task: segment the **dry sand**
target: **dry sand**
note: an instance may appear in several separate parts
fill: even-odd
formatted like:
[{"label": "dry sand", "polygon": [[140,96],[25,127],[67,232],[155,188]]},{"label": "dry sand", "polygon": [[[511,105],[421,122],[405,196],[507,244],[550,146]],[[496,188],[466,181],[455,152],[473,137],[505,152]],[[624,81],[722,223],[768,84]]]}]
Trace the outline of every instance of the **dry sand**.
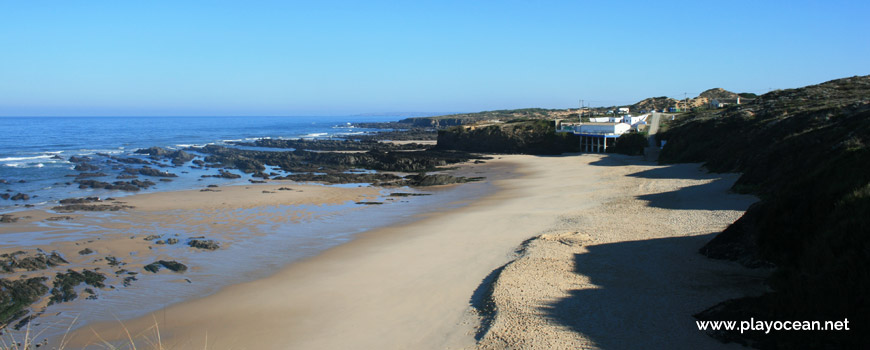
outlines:
[{"label": "dry sand", "polygon": [[[351,349],[538,348],[545,349],[600,347],[615,348],[659,347],[680,348],[722,346],[696,330],[691,314],[758,285],[759,273],[745,270],[735,264],[704,259],[695,250],[738,217],[755,199],[726,193],[735,175],[715,176],[702,172],[697,165],[657,166],[634,157],[590,155],[557,157],[505,156],[488,162],[484,167],[460,169],[470,175],[485,175],[499,191],[455,210],[434,211],[414,222],[366,232],[351,242],[289,266],[268,278],[227,287],[214,295],[174,305],[152,316],[123,322],[135,334],[152,334],[156,318],[159,322],[163,344],[171,348],[248,349]],[[74,345],[81,346],[95,342],[93,330],[108,339],[126,339],[117,322],[93,325],[74,333]],[[492,286],[486,277],[506,265]],[[733,281],[746,281],[747,289],[732,289]],[[487,317],[486,309],[497,310]]]}]

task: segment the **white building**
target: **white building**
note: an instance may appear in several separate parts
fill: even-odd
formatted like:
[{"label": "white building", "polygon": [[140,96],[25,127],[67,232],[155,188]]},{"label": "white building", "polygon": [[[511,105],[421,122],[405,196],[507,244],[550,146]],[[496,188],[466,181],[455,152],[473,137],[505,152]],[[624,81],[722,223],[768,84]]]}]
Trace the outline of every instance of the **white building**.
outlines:
[{"label": "white building", "polygon": [[631,125],[624,123],[610,123],[596,122],[594,123],[587,123],[581,124],[577,130],[577,133],[581,134],[598,135],[620,135],[631,130]]},{"label": "white building", "polygon": [[649,115],[650,114],[643,114],[645,115],[635,116],[627,115],[623,117],[622,122],[634,126],[642,122],[646,121]]},{"label": "white building", "polygon": [[630,108],[628,107],[622,107],[618,108],[618,113],[622,114],[626,114],[630,113]]}]

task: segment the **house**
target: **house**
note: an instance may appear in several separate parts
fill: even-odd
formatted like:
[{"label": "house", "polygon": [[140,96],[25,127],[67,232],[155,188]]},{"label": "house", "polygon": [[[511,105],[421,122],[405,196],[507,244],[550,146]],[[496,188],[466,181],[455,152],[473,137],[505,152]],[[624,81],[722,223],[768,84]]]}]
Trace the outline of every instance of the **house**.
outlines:
[{"label": "house", "polygon": [[723,108],[733,104],[740,105],[741,103],[741,99],[739,96],[735,99],[712,99],[710,103],[710,107],[713,108]]},{"label": "house", "polygon": [[618,113],[621,114],[626,114],[630,113],[630,108],[628,107],[619,107],[618,109]]},{"label": "house", "polygon": [[624,123],[605,122],[607,123],[584,123],[580,125],[576,132],[577,134],[594,135],[614,135],[618,136],[630,130],[631,129],[631,125]]},{"label": "house", "polygon": [[622,118],[621,122],[634,126],[642,122],[645,122],[648,118],[649,114],[644,114],[639,116],[635,116],[627,115]]}]

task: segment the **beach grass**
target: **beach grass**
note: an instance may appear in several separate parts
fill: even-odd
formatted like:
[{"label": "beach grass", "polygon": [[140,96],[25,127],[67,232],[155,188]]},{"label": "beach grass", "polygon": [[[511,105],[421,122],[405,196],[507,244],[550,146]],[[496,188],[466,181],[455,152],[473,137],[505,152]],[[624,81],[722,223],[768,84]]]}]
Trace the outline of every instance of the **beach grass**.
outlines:
[{"label": "beach grass", "polygon": [[[95,348],[110,350],[169,350],[173,347],[164,346],[158,323],[155,318],[153,326],[134,336],[124,324],[121,320],[118,321],[126,335],[126,343],[119,345],[110,343],[101,336],[95,330],[91,329],[96,340]],[[0,350],[34,350],[40,348],[48,348],[48,344],[36,341],[42,333],[42,331],[34,333],[28,324],[23,335],[17,338],[12,333],[7,333],[4,337],[0,337]],[[76,317],[70,324],[57,346],[51,349],[62,350],[67,348],[69,344],[69,340],[68,336],[77,319]],[[208,349],[207,345],[202,349]]]}]

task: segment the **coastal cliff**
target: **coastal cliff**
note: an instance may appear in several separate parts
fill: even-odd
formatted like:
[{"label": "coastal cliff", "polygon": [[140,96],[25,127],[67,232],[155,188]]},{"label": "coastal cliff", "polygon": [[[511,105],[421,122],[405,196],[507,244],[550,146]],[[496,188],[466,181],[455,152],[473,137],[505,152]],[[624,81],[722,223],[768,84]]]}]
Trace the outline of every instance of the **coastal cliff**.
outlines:
[{"label": "coastal cliff", "polygon": [[569,133],[556,133],[553,122],[545,120],[524,120],[504,123],[496,123],[467,126],[458,126],[439,131],[436,149],[445,150],[459,150],[469,152],[501,153],[516,154],[559,154],[567,152],[575,152],[579,150],[579,137]]},{"label": "coastal cliff", "polygon": [[696,315],[701,320],[747,319],[780,320],[849,320],[853,327],[849,332],[775,332],[768,334],[718,332],[712,335],[723,341],[734,341],[762,348],[801,346],[856,346],[870,341],[866,327],[870,319],[870,306],[866,298],[870,291],[870,204],[870,85],[870,75],[836,80],[808,87],[770,92],[749,103],[718,110],[694,112],[677,118],[659,138],[667,141],[659,157],[661,163],[703,162],[710,171],[743,173],[731,190],[758,195],[762,200],[753,206],[738,220],[701,249],[701,253],[711,258],[734,260],[751,267],[774,266],[776,271],[767,281],[772,291],[761,296],[729,300]]}]

